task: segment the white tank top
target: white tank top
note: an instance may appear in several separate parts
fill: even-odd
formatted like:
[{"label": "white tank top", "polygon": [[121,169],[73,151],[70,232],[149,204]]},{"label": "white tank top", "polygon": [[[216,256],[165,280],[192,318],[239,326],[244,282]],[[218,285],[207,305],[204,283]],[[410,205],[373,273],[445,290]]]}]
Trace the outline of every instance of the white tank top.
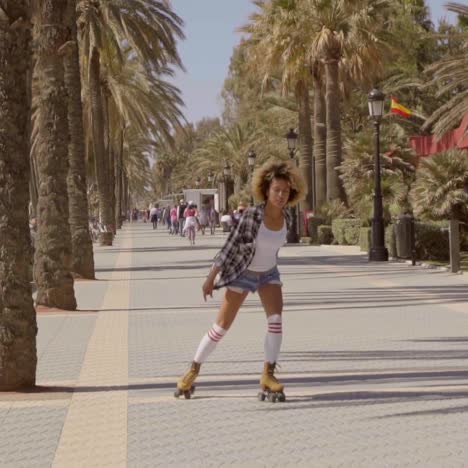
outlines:
[{"label": "white tank top", "polygon": [[277,255],[279,248],[285,244],[287,231],[286,226],[286,222],[284,222],[282,229],[278,231],[269,230],[262,221],[257,236],[255,246],[255,254],[251,263],[248,267],[248,270],[259,272],[268,271],[277,265]]}]

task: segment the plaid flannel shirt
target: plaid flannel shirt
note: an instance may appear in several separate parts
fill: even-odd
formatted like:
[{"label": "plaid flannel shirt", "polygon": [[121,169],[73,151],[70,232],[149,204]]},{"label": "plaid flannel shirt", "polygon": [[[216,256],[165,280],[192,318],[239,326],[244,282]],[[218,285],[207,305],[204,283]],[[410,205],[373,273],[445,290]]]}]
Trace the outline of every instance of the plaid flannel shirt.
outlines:
[{"label": "plaid flannel shirt", "polygon": [[[264,204],[249,209],[244,213],[236,227],[232,230],[223,247],[215,257],[214,264],[221,269],[219,280],[215,283],[215,290],[227,285],[240,276],[248,267],[252,261],[255,254],[255,242],[257,237],[258,231],[264,216]],[[286,223],[287,230],[290,230],[290,225],[291,217],[288,209],[283,210]]]}]

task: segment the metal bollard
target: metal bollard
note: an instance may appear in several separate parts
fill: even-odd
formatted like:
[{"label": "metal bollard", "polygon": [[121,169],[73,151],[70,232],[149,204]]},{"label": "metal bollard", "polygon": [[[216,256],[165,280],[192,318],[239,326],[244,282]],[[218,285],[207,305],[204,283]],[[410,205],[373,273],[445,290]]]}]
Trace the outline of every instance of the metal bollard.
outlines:
[{"label": "metal bollard", "polygon": [[411,216],[410,221],[410,232],[411,256],[412,266],[416,266],[416,249],[415,228],[415,220],[413,216]]},{"label": "metal bollard", "polygon": [[452,273],[458,273],[460,270],[460,234],[459,221],[451,218],[449,226],[450,257],[450,267]]}]

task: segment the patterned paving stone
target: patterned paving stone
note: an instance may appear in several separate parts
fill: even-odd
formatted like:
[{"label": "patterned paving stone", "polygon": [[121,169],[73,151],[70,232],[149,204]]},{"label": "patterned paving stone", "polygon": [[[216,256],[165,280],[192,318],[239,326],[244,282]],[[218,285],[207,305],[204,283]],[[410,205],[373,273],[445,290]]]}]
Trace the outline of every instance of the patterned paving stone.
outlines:
[{"label": "patterned paving stone", "polygon": [[71,313],[59,316],[38,317],[38,358],[37,380],[39,384],[48,382],[61,381],[72,381],[77,379],[79,375],[90,337],[94,328],[97,315],[73,316]]},{"label": "patterned paving stone", "polygon": [[222,293],[204,304],[200,289],[210,261],[225,237],[198,237],[195,249],[188,246],[186,239],[152,231],[148,224],[127,225],[111,248],[98,248],[96,259],[99,281],[76,285],[81,313],[39,316],[39,378],[41,384],[62,382],[63,388],[51,393],[0,395],[0,467],[67,467],[239,466],[386,467],[467,467],[468,393],[468,278],[401,264],[371,264],[353,248],[288,247],[282,250],[280,260],[285,300],[283,349],[278,377],[286,384],[287,403],[275,404],[257,401],[258,381],[262,367],[265,318],[257,296],[249,297],[234,324],[203,368],[193,400],[173,399],[176,378],[187,368],[200,339],[215,319]]},{"label": "patterned paving stone", "polygon": [[56,450],[67,408],[67,403],[59,403],[43,406],[38,401],[37,406],[18,407],[13,406],[2,415],[2,409],[0,413],[1,432],[0,439],[0,467],[5,468],[43,468],[50,467]]}]

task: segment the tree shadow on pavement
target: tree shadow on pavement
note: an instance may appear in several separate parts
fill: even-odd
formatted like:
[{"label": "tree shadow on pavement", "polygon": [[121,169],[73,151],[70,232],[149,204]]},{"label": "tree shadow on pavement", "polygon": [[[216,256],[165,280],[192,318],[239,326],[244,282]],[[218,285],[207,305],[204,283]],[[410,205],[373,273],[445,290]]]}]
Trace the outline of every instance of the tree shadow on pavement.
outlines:
[{"label": "tree shadow on pavement", "polygon": [[95,271],[98,272],[107,272],[140,271],[157,271],[176,270],[199,269],[205,269],[210,267],[212,263],[206,262],[192,265],[173,265],[151,266],[136,266],[134,267],[130,266],[126,267],[110,268],[96,268]]},{"label": "tree shadow on pavement", "polygon": [[438,304],[449,303],[468,302],[468,290],[465,285],[450,285],[448,286],[426,286],[379,288],[362,288],[344,289],[333,291],[305,291],[283,292],[285,307],[289,309],[290,306],[323,304],[327,306],[334,305],[338,305],[345,309],[352,308],[349,306],[358,303],[364,308],[366,304],[371,303],[375,307],[382,305],[386,307],[390,306],[395,303],[406,305],[417,305],[423,303]]},{"label": "tree shadow on pavement", "polygon": [[217,245],[198,245],[196,244],[192,246],[190,245],[170,246],[148,247],[119,248],[109,248],[105,250],[100,250],[99,253],[138,253],[161,252],[182,252],[198,250],[205,250],[214,249],[219,250],[221,246]]},{"label": "tree shadow on pavement", "polygon": [[[385,373],[379,372],[362,374],[352,373],[344,375],[338,375],[291,377],[285,377],[280,380],[286,385],[303,387],[307,385],[314,386],[335,385],[340,384],[347,385],[365,382],[369,384],[392,381],[392,383],[409,383],[419,379],[435,381],[466,379],[468,384],[468,370],[449,370],[444,371],[390,372]],[[47,391],[52,392],[65,392],[86,393],[116,391],[153,390],[171,389],[175,387],[174,380],[160,382],[138,383],[126,385],[92,386],[46,386],[24,391],[20,393],[34,393]],[[241,378],[225,380],[201,380],[195,385],[199,388],[208,388],[239,389],[246,386],[253,386],[258,387],[258,378]],[[354,399],[353,395],[368,394],[374,394],[373,390],[345,392],[327,393],[320,396],[314,395],[309,397],[316,399],[332,399],[331,394],[348,399]],[[458,394],[468,397],[468,390],[453,392],[446,390],[424,392],[418,389],[417,394],[438,393]],[[413,395],[413,391],[403,389],[394,391],[377,391],[385,394],[406,392]]]}]

